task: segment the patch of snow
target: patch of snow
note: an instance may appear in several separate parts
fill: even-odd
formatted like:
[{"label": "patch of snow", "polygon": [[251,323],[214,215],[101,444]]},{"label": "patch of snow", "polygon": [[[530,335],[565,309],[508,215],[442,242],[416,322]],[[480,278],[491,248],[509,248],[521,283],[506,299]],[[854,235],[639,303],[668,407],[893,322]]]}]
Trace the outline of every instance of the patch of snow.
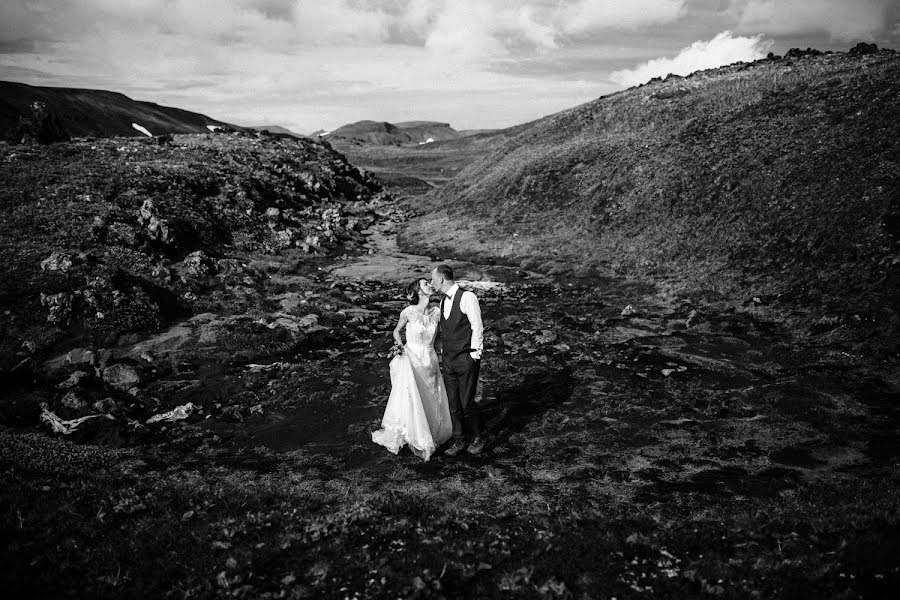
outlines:
[{"label": "patch of snow", "polygon": [[223,127],[214,125],[209,125],[205,126],[212,132],[215,132],[223,129]]},{"label": "patch of snow", "polygon": [[428,138],[423,142],[421,142],[417,145],[422,145],[434,142],[434,139],[432,138]]},{"label": "patch of snow", "polygon": [[152,135],[147,129],[140,125],[136,123],[132,123],[133,128],[149,137],[153,137],[153,133]]}]

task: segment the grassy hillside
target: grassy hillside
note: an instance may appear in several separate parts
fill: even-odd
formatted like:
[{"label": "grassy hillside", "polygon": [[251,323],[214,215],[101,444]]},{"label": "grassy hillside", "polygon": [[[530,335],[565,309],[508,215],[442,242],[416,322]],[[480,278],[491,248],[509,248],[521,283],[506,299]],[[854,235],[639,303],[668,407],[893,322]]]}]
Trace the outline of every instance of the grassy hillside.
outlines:
[{"label": "grassy hillside", "polygon": [[0,81],[0,137],[5,137],[7,133],[18,125],[20,116],[28,113],[30,104],[36,101],[43,102],[57,116],[65,130],[72,136],[110,137],[115,136],[143,136],[131,124],[138,123],[155,135],[170,133],[208,133],[207,125],[235,127],[201,114],[147,102],[136,101],[120,93],[101,90],[67,88],[39,87],[13,82]]},{"label": "grassy hillside", "polygon": [[832,54],[738,64],[681,78],[675,76],[606,97],[542,119],[428,196],[428,214],[413,223],[400,239],[407,249],[493,261],[558,272],[615,272],[669,281],[677,290],[707,299],[766,302],[777,300],[792,306],[818,306],[842,319],[874,319],[879,328],[896,328],[895,302],[898,296],[900,209],[900,54],[885,50],[871,55]]}]

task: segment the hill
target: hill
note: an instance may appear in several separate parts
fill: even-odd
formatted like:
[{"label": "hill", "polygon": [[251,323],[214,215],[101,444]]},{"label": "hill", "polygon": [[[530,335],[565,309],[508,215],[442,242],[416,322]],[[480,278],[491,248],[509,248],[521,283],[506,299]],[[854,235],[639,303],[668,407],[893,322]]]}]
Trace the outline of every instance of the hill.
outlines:
[{"label": "hill", "polygon": [[341,138],[377,145],[423,144],[441,140],[454,139],[462,136],[447,123],[424,121],[412,121],[395,124],[365,120],[339,127],[327,134],[329,140]]},{"label": "hill", "polygon": [[56,115],[66,132],[73,136],[111,137],[116,136],[139,136],[143,135],[132,127],[132,123],[138,123],[155,135],[174,133],[209,133],[208,125],[236,129],[240,128],[195,112],[134,100],[120,93],[102,90],[32,86],[16,82],[0,81],[0,137],[6,137],[7,133],[18,125],[20,116],[29,113],[29,106],[36,101],[43,102]]},{"label": "hill", "polygon": [[872,54],[832,53],[741,63],[684,78],[673,76],[608,96],[542,119],[477,162],[429,196],[427,212],[400,237],[407,250],[494,261],[561,273],[614,272],[668,282],[673,289],[697,298],[816,307],[835,326],[868,320],[881,330],[896,330],[900,252],[900,54],[883,50]]},{"label": "hill", "polygon": [[[484,130],[472,130],[453,137],[426,143],[388,145],[364,141],[358,138],[329,135],[326,139],[355,165],[373,172],[384,184],[409,195],[420,195],[450,180],[467,166],[528,128],[532,122],[504,129]],[[396,124],[399,133],[405,133],[409,129],[401,129],[406,123]],[[427,130],[418,122],[409,122],[416,125],[418,131]]]},{"label": "hill", "polygon": [[0,374],[16,363],[22,340],[35,340],[38,354],[64,351],[74,344],[96,344],[111,336],[163,327],[186,312],[214,308],[215,300],[205,293],[210,285],[239,282],[249,273],[231,258],[277,253],[292,249],[311,259],[337,249],[347,252],[361,242],[360,228],[368,216],[365,204],[380,192],[380,185],[326,146],[309,140],[282,139],[238,132],[227,134],[176,135],[171,143],[161,146],[144,139],[77,140],[45,147],[0,145],[0,161],[9,166],[0,172],[0,278],[5,283],[0,290],[0,331]]},{"label": "hill", "polygon": [[297,138],[306,138],[307,136],[295,132],[285,127],[277,125],[258,125],[256,126],[249,126],[245,129],[260,132],[266,131],[273,135],[282,135]]}]

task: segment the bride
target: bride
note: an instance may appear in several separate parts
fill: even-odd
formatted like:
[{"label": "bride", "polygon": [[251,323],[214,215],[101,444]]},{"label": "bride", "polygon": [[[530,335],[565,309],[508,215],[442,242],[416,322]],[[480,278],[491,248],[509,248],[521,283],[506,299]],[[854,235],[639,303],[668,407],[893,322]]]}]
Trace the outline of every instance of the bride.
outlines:
[{"label": "bride", "polygon": [[[383,446],[396,455],[405,443],[418,456],[427,462],[436,448],[451,438],[452,428],[448,400],[434,346],[434,342],[439,322],[439,308],[430,304],[428,299],[434,290],[426,279],[418,279],[407,287],[406,296],[410,303],[401,313],[393,334],[399,354],[390,361],[391,391],[382,421],[382,429],[372,433],[372,441]],[[405,328],[406,344],[402,345],[401,331]]]}]

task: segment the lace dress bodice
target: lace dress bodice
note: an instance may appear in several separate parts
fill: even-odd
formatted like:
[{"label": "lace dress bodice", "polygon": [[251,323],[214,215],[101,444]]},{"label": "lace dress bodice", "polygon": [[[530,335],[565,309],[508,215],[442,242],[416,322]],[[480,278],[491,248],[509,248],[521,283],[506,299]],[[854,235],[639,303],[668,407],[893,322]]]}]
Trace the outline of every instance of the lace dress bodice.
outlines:
[{"label": "lace dress bodice", "polygon": [[402,312],[408,320],[405,329],[406,341],[407,345],[416,347],[415,349],[429,348],[433,347],[439,323],[439,307],[427,307],[424,313],[420,311],[414,306],[409,306]]}]

